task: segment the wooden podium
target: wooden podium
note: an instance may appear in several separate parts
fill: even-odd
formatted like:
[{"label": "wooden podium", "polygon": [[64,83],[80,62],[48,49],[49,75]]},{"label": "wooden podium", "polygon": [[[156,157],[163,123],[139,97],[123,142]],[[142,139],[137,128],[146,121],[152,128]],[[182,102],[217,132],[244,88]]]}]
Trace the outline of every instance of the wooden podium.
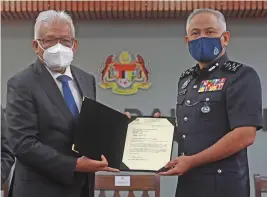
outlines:
[{"label": "wooden podium", "polygon": [[95,190],[100,191],[100,193],[98,197],[106,197],[106,191],[114,191],[114,197],[121,197],[120,192],[121,191],[125,191],[129,192],[127,197],[135,197],[134,191],[141,191],[142,193],[141,197],[150,197],[149,193],[150,191],[155,192],[153,196],[158,197],[160,197],[160,176],[150,175],[123,175],[119,176],[111,175],[96,175],[95,182]]}]

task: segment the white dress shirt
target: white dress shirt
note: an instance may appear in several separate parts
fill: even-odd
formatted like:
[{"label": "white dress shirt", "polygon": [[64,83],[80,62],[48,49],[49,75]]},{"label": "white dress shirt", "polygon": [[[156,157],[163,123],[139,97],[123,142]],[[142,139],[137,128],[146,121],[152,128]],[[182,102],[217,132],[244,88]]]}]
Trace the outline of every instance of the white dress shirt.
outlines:
[{"label": "white dress shirt", "polygon": [[62,75],[66,75],[70,77],[72,79],[68,82],[72,93],[77,106],[80,113],[80,111],[82,102],[82,98],[79,90],[77,84],[73,78],[73,76],[71,72],[70,66],[66,68],[65,73],[63,74],[56,72],[51,70],[45,66],[51,75],[54,79],[58,87],[62,94],[63,95],[62,83],[57,79],[58,77]]}]

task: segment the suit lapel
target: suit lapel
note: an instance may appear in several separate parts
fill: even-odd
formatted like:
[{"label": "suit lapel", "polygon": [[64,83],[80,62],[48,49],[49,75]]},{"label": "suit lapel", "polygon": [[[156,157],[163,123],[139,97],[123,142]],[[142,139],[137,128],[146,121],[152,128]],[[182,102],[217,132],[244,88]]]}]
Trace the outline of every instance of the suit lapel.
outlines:
[{"label": "suit lapel", "polygon": [[51,75],[41,62],[38,60],[37,60],[34,66],[35,66],[36,73],[40,75],[39,76],[37,79],[45,92],[52,101],[55,104],[65,117],[67,119],[73,119],[71,112],[68,107],[63,96],[60,91],[55,81]]},{"label": "suit lapel", "polygon": [[90,87],[89,83],[90,83],[84,76],[75,66],[71,66],[71,71],[73,76],[76,81],[78,87],[80,91],[82,97],[84,96],[88,97],[92,99],[94,99],[93,96],[92,91],[87,87]]}]

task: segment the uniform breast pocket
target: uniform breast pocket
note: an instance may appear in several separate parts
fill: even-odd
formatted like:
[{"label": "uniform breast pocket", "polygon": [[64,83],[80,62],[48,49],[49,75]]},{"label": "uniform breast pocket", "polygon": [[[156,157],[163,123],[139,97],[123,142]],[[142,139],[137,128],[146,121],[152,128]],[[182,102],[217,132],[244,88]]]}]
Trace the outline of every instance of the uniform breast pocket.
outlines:
[{"label": "uniform breast pocket", "polygon": [[211,92],[207,93],[201,93],[199,97],[198,112],[197,114],[199,114],[201,120],[210,120],[214,119],[219,118],[221,114],[223,114],[225,109],[224,105],[224,101],[222,92]]},{"label": "uniform breast pocket", "polygon": [[178,107],[182,105],[185,99],[185,95],[178,95],[177,98],[176,106]]},{"label": "uniform breast pocket", "polygon": [[179,116],[180,116],[182,111],[180,110],[182,110],[182,106],[184,102],[185,98],[185,95],[179,95],[177,96],[176,109],[176,115],[178,122],[179,120]]}]

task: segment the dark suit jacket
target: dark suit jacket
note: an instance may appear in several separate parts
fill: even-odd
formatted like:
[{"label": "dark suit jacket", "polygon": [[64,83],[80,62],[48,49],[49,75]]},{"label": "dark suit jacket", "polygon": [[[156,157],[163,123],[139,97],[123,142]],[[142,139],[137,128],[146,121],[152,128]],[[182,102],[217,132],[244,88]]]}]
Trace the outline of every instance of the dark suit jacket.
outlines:
[{"label": "dark suit jacket", "polygon": [[[72,150],[73,137],[76,122],[71,113],[60,91],[53,78],[41,62],[38,59],[34,64],[10,78],[7,87],[7,117],[9,129],[11,134],[12,150],[17,159],[14,175],[13,197],[76,197],[81,196],[82,187],[86,186],[89,190],[90,196],[93,196],[94,190],[94,174],[82,173],[75,172],[76,162],[78,157]],[[96,98],[95,78],[91,75],[74,66],[70,66],[73,76],[76,81],[82,96],[86,96],[92,99]],[[96,131],[87,131],[91,133]]]},{"label": "dark suit jacket", "polygon": [[4,184],[7,180],[10,172],[15,160],[15,158],[12,154],[12,151],[11,151],[8,139],[8,132],[5,118],[5,114],[2,107],[1,108],[1,184]]}]

